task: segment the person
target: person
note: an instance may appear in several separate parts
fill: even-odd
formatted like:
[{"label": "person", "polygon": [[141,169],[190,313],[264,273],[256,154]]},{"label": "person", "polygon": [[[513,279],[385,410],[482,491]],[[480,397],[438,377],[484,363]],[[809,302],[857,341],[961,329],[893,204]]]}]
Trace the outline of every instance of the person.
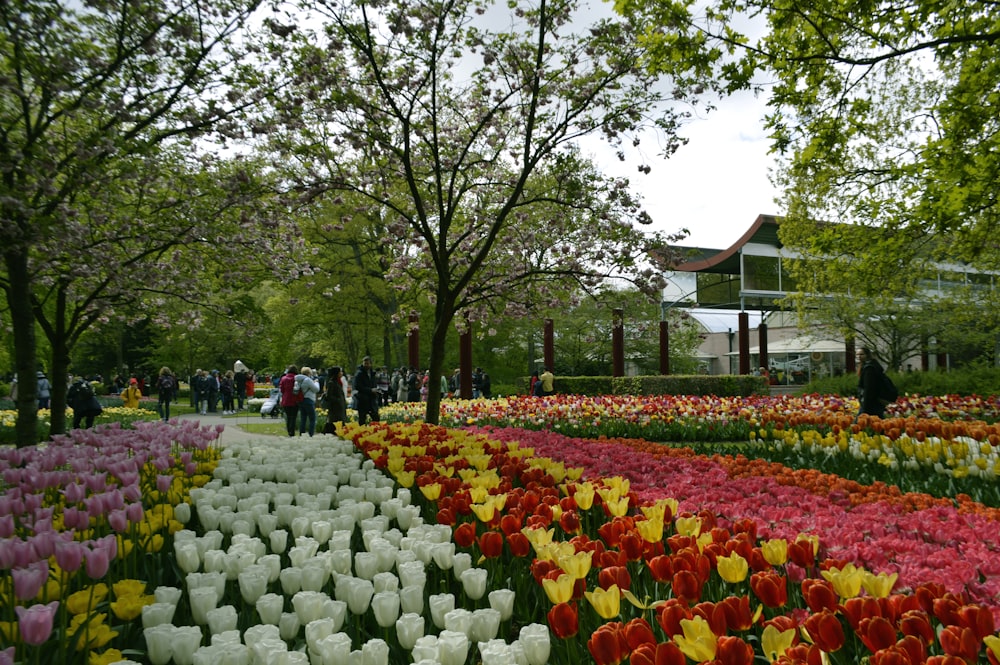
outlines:
[{"label": "person", "polygon": [[219,381],[219,390],[222,400],[223,414],[225,415],[237,413],[234,407],[234,394],[235,384],[234,373],[230,370],[225,373]]},{"label": "person", "polygon": [[420,378],[416,368],[414,367],[410,367],[408,372],[406,381],[407,393],[407,402],[420,402]]},{"label": "person", "polygon": [[378,394],[379,400],[377,406],[384,406],[389,404],[390,376],[387,367],[382,366],[376,374],[376,383],[379,395]]},{"label": "person", "polygon": [[165,422],[169,421],[170,417],[170,405],[176,395],[178,384],[177,380],[172,371],[164,365],[160,370],[157,377],[157,385],[158,401],[157,408],[161,419]]},{"label": "person", "polygon": [[233,381],[237,408],[240,412],[244,410],[244,402],[248,395],[247,390],[247,378],[250,373],[249,369],[241,360],[237,360],[234,364]]},{"label": "person", "polygon": [[208,403],[207,412],[216,414],[220,395],[220,389],[219,370],[213,369],[207,377],[208,393]]},{"label": "person", "polygon": [[366,355],[354,378],[354,393],[356,400],[359,425],[365,425],[370,417],[373,422],[379,422],[378,407],[378,389],[377,380],[372,365],[372,358]]},{"label": "person", "polygon": [[327,411],[327,421],[324,427],[324,433],[335,433],[335,423],[347,423],[346,409],[347,405],[346,393],[342,384],[343,372],[341,367],[335,366],[327,369],[328,377],[327,386],[322,399],[322,404]]},{"label": "person", "polygon": [[482,370],[480,367],[476,367],[473,372],[472,377],[472,395],[474,399],[478,399],[482,393],[481,389],[482,379]]},{"label": "person", "polygon": [[486,399],[490,399],[492,395],[491,380],[489,375],[486,371],[482,371],[481,376],[481,391],[482,397]]},{"label": "person", "polygon": [[882,380],[883,369],[874,357],[871,349],[864,347],[858,351],[857,358],[860,365],[858,389],[858,397],[860,405],[859,414],[866,414],[880,417],[884,417],[885,411],[885,406],[880,398],[880,388]]},{"label": "person", "polygon": [[255,385],[256,381],[256,375],[251,371],[249,371],[246,376],[245,395],[248,400],[254,398],[256,389]]},{"label": "person", "polygon": [[10,393],[10,400],[16,404],[18,396],[18,380],[16,372],[13,377],[11,382]]},{"label": "person", "polygon": [[36,373],[37,381],[37,387],[38,409],[48,409],[50,405],[51,389],[51,385],[44,372],[39,371]]},{"label": "person", "polygon": [[286,423],[286,431],[290,437],[296,436],[296,429],[298,410],[300,399],[299,395],[294,391],[296,374],[298,374],[298,368],[294,365],[289,365],[285,373],[279,380],[278,386],[281,396],[280,404],[285,415]]},{"label": "person", "polygon": [[460,394],[460,368],[456,368],[451,375],[448,382],[449,390],[453,396],[458,397]]},{"label": "person", "polygon": [[81,376],[76,376],[67,393],[67,403],[73,410],[73,429],[81,428],[81,423],[85,423],[86,428],[92,427],[96,416],[101,415],[102,409],[96,398],[92,385]]},{"label": "person", "polygon": [[539,373],[535,370],[531,375],[529,383],[529,395],[535,396],[539,396],[541,390],[539,380]]},{"label": "person", "polygon": [[199,411],[200,399],[202,398],[199,396],[201,368],[195,370],[195,372],[189,376],[188,383],[190,390],[190,405],[196,412]]},{"label": "person", "polygon": [[448,397],[449,389],[448,377],[442,372],[440,379],[440,383],[441,399],[444,399]]},{"label": "person", "polygon": [[138,385],[138,380],[133,377],[126,388],[119,393],[123,401],[123,405],[125,408],[136,409],[139,407],[139,403],[142,393]]},{"label": "person", "polygon": [[544,396],[552,395],[554,392],[554,377],[550,367],[545,367],[543,372],[539,377],[539,381],[541,384],[541,394]]},{"label": "person", "polygon": [[313,370],[308,367],[302,367],[299,374],[295,378],[301,398],[299,405],[299,435],[308,433],[310,437],[315,434],[316,422],[316,413],[315,406],[320,389],[318,383],[313,376]]}]

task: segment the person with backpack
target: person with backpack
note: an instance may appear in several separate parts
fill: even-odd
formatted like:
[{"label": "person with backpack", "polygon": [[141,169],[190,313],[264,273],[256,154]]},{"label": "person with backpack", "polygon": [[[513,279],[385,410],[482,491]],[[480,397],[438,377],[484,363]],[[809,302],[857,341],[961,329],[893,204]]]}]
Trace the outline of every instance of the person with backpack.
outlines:
[{"label": "person with backpack", "polygon": [[885,407],[888,400],[884,401],[882,387],[886,378],[882,367],[874,357],[871,349],[864,347],[858,351],[857,358],[860,365],[858,386],[859,414],[866,414],[882,418],[885,414]]},{"label": "person with backpack", "polygon": [[140,400],[142,396],[142,392],[138,385],[138,380],[133,377],[126,388],[120,392],[120,397],[122,398],[124,408],[138,409]]},{"label": "person with backpack", "polygon": [[93,426],[95,418],[102,413],[103,409],[98,402],[92,385],[81,376],[77,376],[74,380],[67,393],[67,403],[73,410],[73,429],[81,428],[81,423],[85,422],[85,427],[89,428]]},{"label": "person with backpack", "polygon": [[156,383],[158,399],[157,409],[160,417],[165,423],[170,419],[170,404],[173,400],[176,394],[178,385],[173,373],[167,366],[161,367],[161,369],[158,374]]},{"label": "person with backpack", "polygon": [[298,367],[294,365],[289,365],[285,373],[278,382],[278,389],[281,395],[280,404],[284,413],[286,422],[286,431],[290,437],[295,437],[299,405],[303,397],[301,391],[296,391],[296,376],[298,373]]}]

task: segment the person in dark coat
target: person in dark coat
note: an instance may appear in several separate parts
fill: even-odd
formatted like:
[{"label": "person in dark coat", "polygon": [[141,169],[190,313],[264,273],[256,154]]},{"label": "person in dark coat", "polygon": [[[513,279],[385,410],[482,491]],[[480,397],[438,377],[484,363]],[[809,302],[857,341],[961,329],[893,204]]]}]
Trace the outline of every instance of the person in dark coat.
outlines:
[{"label": "person in dark coat", "polygon": [[859,373],[858,396],[860,405],[859,414],[868,414],[882,418],[885,414],[885,406],[881,399],[880,390],[882,379],[883,369],[874,357],[870,349],[865,347],[859,350],[857,358],[861,366]]},{"label": "person in dark coat", "polygon": [[347,423],[347,403],[341,379],[343,372],[341,367],[335,366],[328,369],[326,387],[322,400],[322,405],[327,411],[327,421],[324,427],[324,433],[335,433],[335,423]]},{"label": "person in dark coat", "polygon": [[354,394],[356,398],[358,417],[358,423],[362,425],[367,424],[369,416],[373,422],[379,422],[378,409],[379,392],[376,376],[372,366],[372,358],[366,355],[354,378]]}]

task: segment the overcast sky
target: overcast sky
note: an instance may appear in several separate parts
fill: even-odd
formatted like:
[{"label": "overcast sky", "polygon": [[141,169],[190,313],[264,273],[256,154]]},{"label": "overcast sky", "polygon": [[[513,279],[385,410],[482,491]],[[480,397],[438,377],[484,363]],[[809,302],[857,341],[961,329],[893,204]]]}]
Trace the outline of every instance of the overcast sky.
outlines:
[{"label": "overcast sky", "polygon": [[774,201],[778,193],[769,180],[769,173],[776,160],[768,152],[770,144],[764,130],[765,101],[747,92],[716,103],[717,109],[692,120],[681,131],[690,141],[667,160],[657,157],[654,145],[644,146],[651,172],[647,175],[639,173],[634,158],[620,163],[610,151],[600,147],[597,142],[584,144],[584,151],[591,151],[608,174],[628,176],[634,190],[641,194],[657,230],[673,232],[686,227],[691,233],[682,245],[724,249],[732,245],[751,225],[760,214],[779,214],[783,212]]}]

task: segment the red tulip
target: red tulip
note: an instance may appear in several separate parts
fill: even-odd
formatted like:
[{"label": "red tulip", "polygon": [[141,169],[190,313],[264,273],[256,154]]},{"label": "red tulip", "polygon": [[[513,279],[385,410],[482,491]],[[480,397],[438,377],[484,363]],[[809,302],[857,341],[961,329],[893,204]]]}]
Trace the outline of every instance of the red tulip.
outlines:
[{"label": "red tulip", "polygon": [[984,606],[976,605],[966,605],[959,608],[957,612],[960,625],[971,628],[979,640],[995,632],[993,616],[991,611]]},{"label": "red tulip", "polygon": [[672,566],[670,557],[663,555],[651,558],[647,565],[653,578],[657,582],[665,582],[670,580],[673,574]]},{"label": "red tulip", "polygon": [[458,547],[465,548],[471,547],[476,540],[476,525],[471,522],[466,522],[455,528],[453,538],[455,543]]},{"label": "red tulip", "polygon": [[810,568],[815,562],[815,554],[812,542],[806,539],[788,543],[787,548],[787,552],[789,560],[798,565],[804,568]]},{"label": "red tulip", "polygon": [[667,600],[656,608],[656,614],[657,622],[667,636],[671,636],[684,633],[679,623],[681,620],[694,618],[686,602],[678,598],[672,598]]},{"label": "red tulip", "polygon": [[526,557],[530,554],[531,550],[530,542],[524,534],[516,531],[508,536],[507,541],[513,556],[518,557]]},{"label": "red tulip", "polygon": [[754,660],[754,654],[752,646],[737,636],[726,635],[718,638],[717,642],[716,661],[721,665],[752,665]]},{"label": "red tulip", "polygon": [[625,639],[625,634],[620,622],[602,624],[592,635],[587,642],[588,649],[597,665],[618,665],[628,654],[628,645]]},{"label": "red tulip", "polygon": [[738,632],[747,630],[752,627],[754,622],[750,609],[750,600],[748,595],[741,596],[730,596],[717,603],[718,611],[724,614],[727,632]]},{"label": "red tulip", "polygon": [[575,636],[578,632],[578,612],[576,606],[568,603],[559,603],[550,610],[547,615],[549,626],[553,633],[560,639],[567,639]]},{"label": "red tulip", "polygon": [[966,660],[957,656],[949,655],[935,655],[937,656],[932,656],[927,659],[924,665],[968,665]]},{"label": "red tulip", "polygon": [[504,539],[502,534],[497,531],[486,531],[479,538],[479,547],[484,557],[492,559],[501,556],[503,552],[503,547]]},{"label": "red tulip", "polygon": [[629,660],[630,665],[687,665],[687,660],[680,648],[672,642],[665,642],[654,645],[642,644],[631,653]]},{"label": "red tulip", "polygon": [[767,571],[754,573],[750,579],[750,586],[753,592],[766,607],[773,608],[784,607],[787,602],[787,591],[786,578],[771,569]]},{"label": "red tulip", "polygon": [[862,618],[857,629],[857,633],[864,643],[873,653],[888,648],[896,644],[897,638],[897,632],[895,626],[886,619],[882,617]]},{"label": "red tulip", "polygon": [[626,567],[622,566],[611,566],[600,570],[598,577],[599,586],[606,591],[613,585],[617,584],[620,590],[624,591],[630,589],[631,583],[631,577]]},{"label": "red tulip", "polygon": [[581,522],[578,513],[574,510],[570,510],[562,513],[559,520],[559,524],[563,531],[567,533],[574,534],[580,533],[581,529]]},{"label": "red tulip", "polygon": [[442,508],[436,512],[436,520],[438,524],[445,524],[453,527],[457,520],[455,513],[455,511],[450,508]]},{"label": "red tulip", "polygon": [[625,638],[630,650],[634,650],[639,646],[643,644],[655,645],[657,641],[650,625],[645,619],[639,618],[635,618],[628,622],[624,627]]},{"label": "red tulip", "polygon": [[845,642],[845,636],[842,624],[835,614],[827,609],[809,616],[803,624],[814,644],[823,651],[829,653],[839,650]]},{"label": "red tulip", "polygon": [[808,578],[802,581],[802,593],[808,607],[814,612],[819,612],[823,610],[827,610],[832,612],[836,610],[838,603],[838,597],[832,586],[828,581],[814,578]]},{"label": "red tulip", "polygon": [[918,638],[926,645],[930,645],[935,641],[936,637],[935,631],[931,624],[929,616],[923,610],[911,610],[906,612],[900,617],[899,624],[899,629],[902,634],[906,636],[912,636]]},{"label": "red tulip", "polygon": [[633,531],[630,531],[621,535],[619,541],[619,545],[621,550],[629,561],[636,561],[641,558],[644,550],[645,542],[640,535]]},{"label": "red tulip", "polygon": [[515,515],[508,512],[501,517],[500,523],[500,527],[503,532],[508,538],[515,533],[520,533],[523,525],[520,516]]},{"label": "red tulip", "polygon": [[672,579],[672,585],[675,595],[690,602],[695,602],[701,597],[702,583],[694,573],[688,570],[682,570],[675,573]]},{"label": "red tulip", "polygon": [[861,622],[865,619],[879,617],[883,617],[882,607],[876,598],[869,596],[863,596],[846,599],[842,605],[843,612],[853,630],[857,630]]},{"label": "red tulip", "polygon": [[948,655],[959,657],[969,663],[976,662],[982,641],[977,638],[973,629],[955,625],[951,625],[944,628],[939,635],[939,641],[944,652]]}]

